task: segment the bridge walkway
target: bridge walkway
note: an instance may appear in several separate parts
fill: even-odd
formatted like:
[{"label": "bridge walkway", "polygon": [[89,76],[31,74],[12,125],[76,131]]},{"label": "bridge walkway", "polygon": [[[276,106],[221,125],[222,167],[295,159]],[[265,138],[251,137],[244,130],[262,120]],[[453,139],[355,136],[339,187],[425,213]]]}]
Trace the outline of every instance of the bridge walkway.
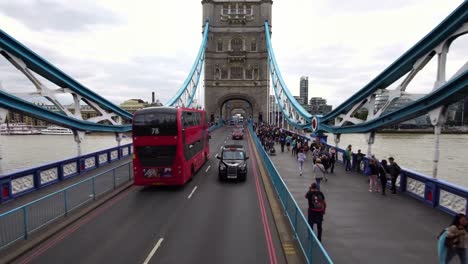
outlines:
[{"label": "bridge walkway", "polygon": [[[335,263],[437,263],[436,237],[441,230],[451,222],[452,218],[448,215],[438,210],[432,208],[404,194],[392,195],[389,191],[385,197],[379,193],[369,193],[366,177],[355,172],[345,172],[341,163],[336,163],[334,174],[327,174],[328,182],[321,181],[321,189],[326,197],[327,205],[327,211],[324,217],[322,241],[325,248]],[[307,201],[304,197],[311,183],[315,182],[312,172],[312,161],[310,152],[305,163],[303,176],[299,175],[298,163],[289,151],[282,153],[277,145],[277,156],[270,156],[280,174],[297,202],[307,217]]]}]

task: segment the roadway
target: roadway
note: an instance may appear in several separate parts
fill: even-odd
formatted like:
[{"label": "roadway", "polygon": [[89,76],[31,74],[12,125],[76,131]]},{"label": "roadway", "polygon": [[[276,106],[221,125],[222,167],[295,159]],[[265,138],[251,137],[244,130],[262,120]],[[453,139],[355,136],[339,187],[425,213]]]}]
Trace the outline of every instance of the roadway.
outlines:
[{"label": "roadway", "polygon": [[182,187],[170,188],[164,187],[132,187],[112,199],[64,230],[49,239],[23,256],[17,263],[205,263],[286,263],[285,258],[262,183],[253,172],[252,162],[255,162],[255,156],[250,154],[248,140],[236,141],[243,144],[249,152],[248,176],[246,182],[219,182],[217,176],[218,159],[213,158],[223,144],[234,143],[229,137],[231,128],[221,128],[214,132],[210,143],[211,157],[190,182]]}]

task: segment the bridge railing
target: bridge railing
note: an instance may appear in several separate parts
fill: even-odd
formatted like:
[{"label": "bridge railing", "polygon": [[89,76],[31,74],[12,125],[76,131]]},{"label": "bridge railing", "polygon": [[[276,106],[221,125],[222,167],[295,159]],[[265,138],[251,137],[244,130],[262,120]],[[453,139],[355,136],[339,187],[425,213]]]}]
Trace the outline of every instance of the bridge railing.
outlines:
[{"label": "bridge railing", "polygon": [[268,155],[264,150],[261,144],[253,130],[251,125],[249,125],[249,129],[256,147],[259,152],[278,195],[292,227],[304,255],[309,263],[333,263],[331,259],[315,235],[301,209],[288,189],[282,178]]},{"label": "bridge railing", "polygon": [[30,234],[59,218],[64,217],[74,210],[82,206],[95,200],[102,195],[116,189],[121,185],[132,180],[132,161],[128,162],[115,168],[110,169],[58,191],[54,192],[34,201],[4,213],[0,214],[0,250],[21,239],[27,239]]},{"label": "bridge railing", "polygon": [[34,168],[23,170],[9,174],[0,176],[0,186],[1,190],[0,197],[0,203],[20,196],[70,178],[95,169],[107,164],[121,159],[130,155],[132,151],[132,143],[88,154],[78,157],[64,160],[47,164]]},{"label": "bridge railing", "polygon": [[[454,215],[458,213],[468,214],[468,189],[458,186],[443,180],[433,178],[407,168],[402,168],[400,176],[397,181],[396,185],[399,191],[419,200],[432,207],[443,211],[451,215]],[[345,150],[340,148],[336,148],[337,154],[337,161],[344,163],[344,154]],[[367,165],[369,160],[367,157],[364,157],[364,161],[359,165],[363,176],[364,169]],[[312,138],[289,131],[289,132],[311,141]],[[326,144],[328,148],[333,147],[332,145]]]}]

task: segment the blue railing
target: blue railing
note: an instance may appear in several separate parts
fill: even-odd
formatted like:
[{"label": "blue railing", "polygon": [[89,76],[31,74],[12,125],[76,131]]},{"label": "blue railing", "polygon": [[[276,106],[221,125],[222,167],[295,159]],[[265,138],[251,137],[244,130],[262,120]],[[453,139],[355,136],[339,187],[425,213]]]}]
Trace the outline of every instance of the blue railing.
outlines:
[{"label": "blue railing", "polygon": [[271,179],[292,227],[295,233],[298,242],[308,263],[333,263],[331,259],[319,241],[310,227],[301,209],[296,202],[268,155],[264,150],[254,132],[251,125],[249,125],[249,130],[256,147],[261,157]]},{"label": "blue railing", "polygon": [[115,168],[102,172],[97,175],[74,184],[61,190],[54,192],[34,201],[9,211],[0,215],[0,250],[19,240],[24,239],[26,240],[31,233],[50,223],[59,218],[67,216],[70,212],[90,202],[94,201],[98,197],[115,189],[121,185],[132,180],[132,161],[128,162]]},{"label": "blue railing", "polygon": [[47,164],[36,168],[28,169],[2,176],[0,176],[0,186],[1,190],[0,197],[0,203],[23,195],[50,185],[95,169],[104,165],[121,159],[130,155],[132,151],[132,144],[127,144],[122,146],[109,149],[88,154],[78,157]]},{"label": "blue railing", "polygon": [[[433,178],[426,175],[407,168],[402,168],[400,176],[398,179],[396,184],[399,191],[419,200],[432,207],[443,211],[451,215],[454,215],[460,213],[468,214],[468,189],[453,185],[453,184],[443,180]],[[337,161],[344,163],[344,154],[345,150],[340,148],[336,148],[337,154]],[[361,164],[360,163],[362,175],[364,175],[363,171],[368,162],[368,158],[366,156]],[[308,140],[310,142],[314,139],[308,137],[289,131],[288,132]],[[333,147],[332,145],[326,144],[328,148]]]}]

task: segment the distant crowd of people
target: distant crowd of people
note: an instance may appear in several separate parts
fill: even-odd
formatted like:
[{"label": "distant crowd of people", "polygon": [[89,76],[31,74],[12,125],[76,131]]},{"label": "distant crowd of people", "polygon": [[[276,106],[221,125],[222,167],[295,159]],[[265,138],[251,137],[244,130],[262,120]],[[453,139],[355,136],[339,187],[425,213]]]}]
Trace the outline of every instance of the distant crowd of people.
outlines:
[{"label": "distant crowd of people", "polygon": [[[334,147],[330,147],[318,140],[311,140],[302,136],[269,124],[253,125],[257,135],[266,152],[272,154],[276,153],[275,145],[279,145],[281,153],[287,152],[297,159],[298,164],[299,176],[303,176],[304,165],[309,157],[312,164],[312,172],[315,182],[311,184],[307,193],[305,196],[309,201],[308,220],[312,230],[315,224],[317,227],[317,236],[321,241],[322,233],[322,223],[326,208],[325,195],[320,190],[322,181],[328,181],[327,174],[334,173],[335,165],[337,158],[337,151]],[[384,159],[380,161],[373,156],[365,162],[365,155],[359,150],[353,154],[352,145],[348,145],[343,154],[344,167],[347,172],[353,171],[362,172],[362,166],[364,169],[364,174],[368,176],[369,186],[369,192],[381,192],[384,196],[388,180],[392,181],[390,190],[393,194],[397,194],[396,181],[402,170],[392,157],[388,157],[388,162]]]}]

